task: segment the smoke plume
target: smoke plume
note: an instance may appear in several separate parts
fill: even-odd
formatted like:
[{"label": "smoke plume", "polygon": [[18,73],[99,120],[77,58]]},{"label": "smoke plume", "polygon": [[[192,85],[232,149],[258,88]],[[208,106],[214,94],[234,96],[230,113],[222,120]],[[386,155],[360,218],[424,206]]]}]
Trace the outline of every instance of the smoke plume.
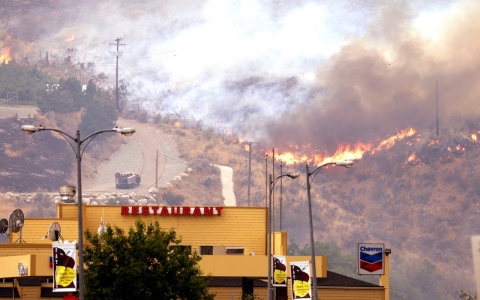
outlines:
[{"label": "smoke plume", "polygon": [[67,48],[75,64],[94,62],[96,73],[103,72],[109,76],[107,84],[112,88],[115,77],[115,39],[121,37],[119,77],[127,82],[132,93],[131,107],[141,107],[152,112],[174,113],[215,126],[231,128],[249,140],[261,142],[266,147],[285,149],[293,145],[309,145],[310,149],[326,152],[333,152],[339,144],[364,142],[390,135],[409,126],[421,129],[433,129],[435,125],[435,83],[439,85],[440,131],[460,126],[479,117],[480,107],[475,103],[480,88],[479,82],[480,64],[477,58],[480,46],[478,39],[480,5],[473,1],[397,1],[363,0],[337,1],[264,1],[260,0],[240,1],[211,0],[199,1],[155,1],[151,0],[125,1],[54,1],[16,2],[0,7],[4,25],[0,36],[0,47],[12,47],[12,55],[19,57],[29,56],[30,63],[42,58],[46,52],[64,54]]}]

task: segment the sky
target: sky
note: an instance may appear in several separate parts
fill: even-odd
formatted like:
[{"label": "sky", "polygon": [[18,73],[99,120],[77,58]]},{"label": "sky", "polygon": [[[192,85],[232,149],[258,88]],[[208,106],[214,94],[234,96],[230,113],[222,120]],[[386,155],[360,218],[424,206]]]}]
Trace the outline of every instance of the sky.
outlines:
[{"label": "sky", "polygon": [[12,52],[29,52],[33,55],[47,51],[60,53],[68,48],[75,48],[73,62],[95,62],[96,73],[105,72],[112,87],[115,77],[115,38],[121,38],[119,76],[127,82],[132,93],[130,105],[146,109],[153,113],[174,113],[192,120],[202,120],[206,125],[230,132],[238,132],[243,139],[286,150],[297,145],[332,153],[341,143],[365,142],[391,135],[409,126],[430,131],[435,125],[436,83],[438,87],[441,132],[457,129],[477,118],[480,112],[476,104],[480,66],[477,58],[480,46],[478,41],[480,4],[475,1],[452,0],[386,1],[379,0],[313,1],[309,0],[271,1],[256,0],[152,1],[148,0],[126,1],[75,1],[56,0],[46,3],[41,1],[27,13],[29,17],[21,19],[13,16],[3,26],[4,31],[13,33],[2,41],[3,45],[13,44]]}]

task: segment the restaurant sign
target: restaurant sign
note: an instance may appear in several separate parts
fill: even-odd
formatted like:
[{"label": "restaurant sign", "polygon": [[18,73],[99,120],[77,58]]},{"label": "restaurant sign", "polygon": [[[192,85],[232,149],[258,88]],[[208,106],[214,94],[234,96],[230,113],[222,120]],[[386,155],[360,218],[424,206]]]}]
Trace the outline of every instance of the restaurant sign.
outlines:
[{"label": "restaurant sign", "polygon": [[154,215],[155,216],[221,216],[222,211],[223,207],[205,207],[173,206],[121,206],[121,215],[144,216]]}]

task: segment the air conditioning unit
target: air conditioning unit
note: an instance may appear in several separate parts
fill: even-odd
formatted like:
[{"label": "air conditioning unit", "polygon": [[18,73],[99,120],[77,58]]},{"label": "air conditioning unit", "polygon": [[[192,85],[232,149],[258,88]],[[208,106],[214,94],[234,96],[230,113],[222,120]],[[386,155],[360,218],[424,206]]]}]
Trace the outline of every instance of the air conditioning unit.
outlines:
[{"label": "air conditioning unit", "polygon": [[249,256],[255,256],[255,252],[249,252]]}]

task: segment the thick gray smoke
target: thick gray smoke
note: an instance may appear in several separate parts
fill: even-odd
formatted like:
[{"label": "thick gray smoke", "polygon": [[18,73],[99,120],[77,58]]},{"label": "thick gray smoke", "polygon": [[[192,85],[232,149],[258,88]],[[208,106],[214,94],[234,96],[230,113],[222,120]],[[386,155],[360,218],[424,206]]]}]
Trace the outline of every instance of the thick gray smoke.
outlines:
[{"label": "thick gray smoke", "polygon": [[480,6],[474,1],[398,1],[354,0],[344,1],[270,0],[228,1],[224,0],[184,1],[125,0],[121,1],[67,1],[53,0],[3,6],[0,11],[4,19],[0,47],[12,46],[12,55],[28,55],[40,58],[46,51],[59,52],[74,48],[73,62],[95,62],[95,73],[105,72],[112,86],[115,76],[114,39],[122,37],[119,78],[126,80],[132,93],[132,104],[154,112],[176,112],[189,118],[201,119],[207,124],[232,128],[249,140],[260,141],[268,147],[311,144],[313,149],[333,151],[341,143],[367,142],[372,139],[389,135],[408,126],[435,128],[435,81],[439,82],[441,126],[461,124],[465,118],[475,118],[479,112],[475,102],[479,90],[478,33]]},{"label": "thick gray smoke", "polygon": [[[324,151],[331,155],[341,143],[367,142],[376,138],[383,138],[409,126],[422,130],[429,129],[435,132],[436,114],[436,81],[439,86],[439,100],[440,130],[455,129],[467,122],[479,125],[480,109],[476,104],[480,90],[478,83],[480,76],[480,62],[478,58],[480,47],[476,34],[480,28],[479,12],[480,6],[472,1],[453,4],[441,19],[435,15],[423,18],[423,24],[414,24],[418,14],[409,3],[398,3],[380,8],[377,15],[372,18],[364,34],[348,42],[325,63],[317,69],[317,86],[308,103],[303,103],[284,115],[281,122],[271,122],[267,127],[276,144],[292,144],[303,145],[307,140],[313,150]],[[429,32],[422,32],[422,28],[430,28]]]}]

